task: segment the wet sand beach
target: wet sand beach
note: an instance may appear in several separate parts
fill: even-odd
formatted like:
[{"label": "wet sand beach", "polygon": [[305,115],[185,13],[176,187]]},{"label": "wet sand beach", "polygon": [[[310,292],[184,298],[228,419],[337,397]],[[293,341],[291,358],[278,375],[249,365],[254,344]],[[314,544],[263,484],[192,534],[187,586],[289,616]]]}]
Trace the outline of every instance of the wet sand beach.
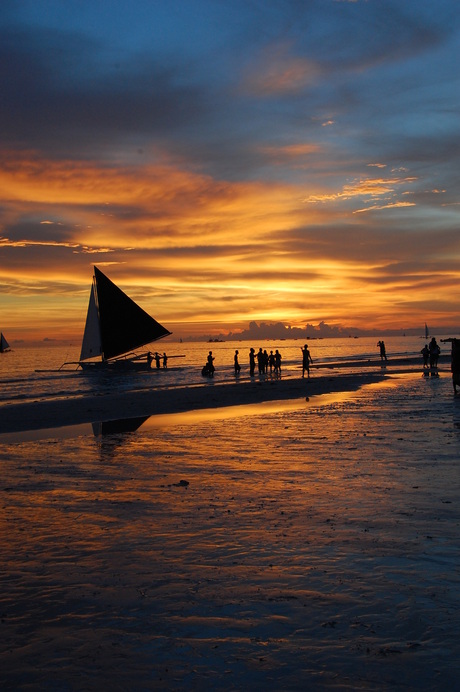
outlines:
[{"label": "wet sand beach", "polygon": [[[157,382],[153,379],[152,388],[133,389],[97,387],[98,379],[94,378],[93,393],[80,396],[60,396],[16,402],[0,406],[0,434],[44,429],[88,423],[173,413],[212,408],[253,404],[269,401],[285,401],[334,392],[352,391],[368,383],[379,381],[385,377],[407,372],[420,371],[420,358],[393,358],[387,364],[377,360],[366,360],[314,365],[311,369],[312,377],[277,377],[273,375],[235,378],[224,380],[218,374],[214,379],[203,378],[202,384],[189,386],[156,386]],[[448,371],[449,356],[444,355],[440,362],[444,372]]]},{"label": "wet sand beach", "polygon": [[316,377],[291,379],[259,378],[231,383],[223,383],[216,378],[208,380],[202,385],[190,387],[154,388],[150,390],[102,393],[96,393],[92,396],[74,397],[10,404],[1,408],[0,433],[5,433],[73,425],[77,424],[170,413],[177,413],[192,410],[250,404],[268,401],[295,399],[326,393],[354,390],[367,383],[380,380],[384,375],[380,371],[372,373],[320,375]]},{"label": "wet sand beach", "polygon": [[231,405],[224,416],[190,423],[178,416],[175,424],[123,434],[89,435],[5,444],[1,446],[1,611],[0,680],[3,689],[78,690],[303,689],[455,690],[460,673],[460,564],[458,542],[460,519],[459,491],[460,401],[453,397],[450,377],[426,378],[414,373],[389,378],[325,396],[312,396],[295,410],[252,411],[251,415],[233,416]]}]

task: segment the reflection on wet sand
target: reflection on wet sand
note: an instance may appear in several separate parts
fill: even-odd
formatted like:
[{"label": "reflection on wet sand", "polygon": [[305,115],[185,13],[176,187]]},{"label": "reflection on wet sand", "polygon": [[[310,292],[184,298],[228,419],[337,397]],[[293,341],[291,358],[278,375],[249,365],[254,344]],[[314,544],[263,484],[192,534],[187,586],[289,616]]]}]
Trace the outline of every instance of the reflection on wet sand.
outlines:
[{"label": "reflection on wet sand", "polygon": [[287,399],[230,406],[215,407],[170,413],[124,418],[51,428],[0,434],[0,441],[6,443],[30,442],[52,438],[62,440],[82,436],[92,435],[99,437],[116,434],[122,434],[135,432],[142,426],[144,432],[154,429],[166,429],[180,425],[188,426],[215,421],[248,416],[268,415],[273,413],[292,412],[308,408],[310,404],[323,405],[332,402],[338,403],[346,401],[357,394],[353,391],[335,391],[324,394],[315,394],[310,396],[292,399]]},{"label": "reflection on wet sand", "polygon": [[132,433],[139,429],[150,416],[145,416],[141,417],[129,418],[109,421],[96,422],[92,423],[92,427],[94,436],[99,437],[116,434]]}]

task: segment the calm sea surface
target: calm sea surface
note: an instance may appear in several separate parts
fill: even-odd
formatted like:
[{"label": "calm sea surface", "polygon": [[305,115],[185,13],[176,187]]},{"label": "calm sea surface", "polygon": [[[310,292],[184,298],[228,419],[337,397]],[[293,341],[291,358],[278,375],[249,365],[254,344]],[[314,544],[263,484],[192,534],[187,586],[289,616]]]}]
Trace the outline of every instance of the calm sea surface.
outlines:
[{"label": "calm sea surface", "polygon": [[[169,358],[167,370],[131,373],[85,373],[71,364],[60,370],[63,363],[78,360],[80,346],[45,345],[35,348],[17,345],[11,352],[0,355],[0,406],[16,402],[63,398],[124,390],[133,392],[148,388],[172,388],[184,386],[200,386],[206,383],[200,372],[210,349],[214,353],[216,370],[215,379],[224,382],[234,381],[233,362],[234,351],[238,348],[241,367],[240,380],[249,379],[248,354],[251,346],[257,350],[261,347],[269,352],[278,349],[282,356],[282,378],[298,377],[301,373],[301,340],[275,340],[252,343],[248,341],[230,341],[218,343],[180,343],[164,340],[150,346],[152,350],[158,349],[160,353],[166,352]],[[365,359],[379,359],[378,337],[367,338],[321,339],[308,341],[314,364],[338,364]],[[424,343],[423,339],[416,337],[387,337],[385,341],[390,363],[392,357],[419,355]],[[445,344],[442,353],[450,352],[449,344]],[[312,374],[324,372],[313,368]]]}]

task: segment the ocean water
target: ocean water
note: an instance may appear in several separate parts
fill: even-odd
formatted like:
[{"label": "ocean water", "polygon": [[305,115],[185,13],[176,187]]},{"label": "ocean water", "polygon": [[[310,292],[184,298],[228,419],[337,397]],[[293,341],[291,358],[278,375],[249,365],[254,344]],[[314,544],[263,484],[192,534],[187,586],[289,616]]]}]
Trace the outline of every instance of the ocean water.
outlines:
[{"label": "ocean water", "polygon": [[[251,347],[265,349],[269,352],[278,349],[282,356],[282,378],[294,378],[301,374],[301,349],[304,342],[300,340],[274,340],[257,343],[242,341],[181,343],[165,340],[151,345],[151,350],[165,351],[169,358],[167,369],[128,373],[84,372],[75,365],[67,365],[58,370],[63,364],[78,361],[79,346],[47,345],[33,348],[21,345],[0,356],[0,406],[16,402],[55,399],[125,390],[133,392],[148,388],[171,388],[187,386],[203,386],[206,382],[200,372],[211,349],[215,358],[215,381],[227,382],[234,381],[233,361],[234,352],[238,348],[241,371],[239,378],[242,382],[249,378],[248,354]],[[315,366],[320,364],[339,367],[345,363],[372,360],[371,368],[375,368],[375,360],[379,361],[378,337],[366,338],[325,339],[309,340],[309,346],[313,360],[312,376],[315,376]],[[392,357],[406,357],[419,355],[425,341],[416,337],[390,337],[385,340],[389,362]],[[451,352],[447,343],[443,349],[443,353]],[[362,372],[362,364],[356,365]]]}]

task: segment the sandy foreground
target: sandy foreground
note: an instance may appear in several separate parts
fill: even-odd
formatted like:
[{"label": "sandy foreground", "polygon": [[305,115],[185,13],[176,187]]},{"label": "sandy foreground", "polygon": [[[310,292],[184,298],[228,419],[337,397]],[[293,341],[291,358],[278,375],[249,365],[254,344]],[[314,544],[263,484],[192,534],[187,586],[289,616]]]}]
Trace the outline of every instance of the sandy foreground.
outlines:
[{"label": "sandy foreground", "polygon": [[[303,403],[296,408],[234,416],[229,406],[226,417],[178,423],[127,434],[86,435],[1,445],[2,466],[0,531],[1,589],[0,687],[9,690],[327,690],[457,690],[460,673],[460,553],[458,545],[460,518],[460,401],[453,397],[449,374],[434,380],[414,375],[374,380],[357,390],[357,379],[318,378],[318,392],[336,392],[322,398],[311,396],[316,379],[299,383]],[[151,400],[144,403],[128,411],[150,411]],[[49,411],[40,420],[47,426]]]}]

